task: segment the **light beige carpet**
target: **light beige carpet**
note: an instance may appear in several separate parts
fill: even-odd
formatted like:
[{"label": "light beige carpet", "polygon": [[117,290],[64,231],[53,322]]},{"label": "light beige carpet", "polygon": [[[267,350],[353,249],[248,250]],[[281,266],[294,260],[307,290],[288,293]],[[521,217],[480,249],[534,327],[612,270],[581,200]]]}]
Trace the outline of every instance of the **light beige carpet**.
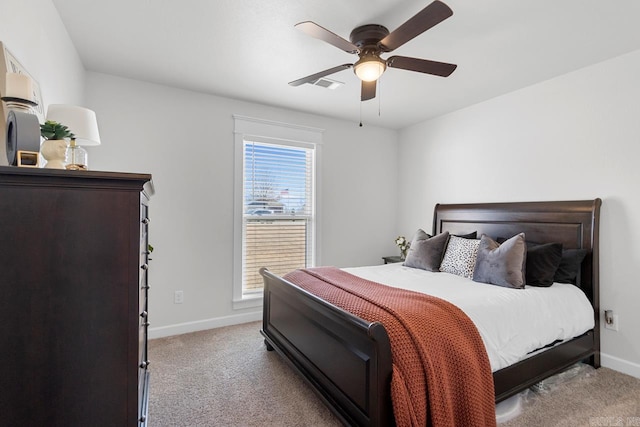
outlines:
[{"label": "light beige carpet", "polygon": [[[340,426],[339,422],[299,376],[294,373],[275,352],[266,351],[259,331],[261,323],[255,322],[184,335],[153,340],[149,344],[151,380],[149,417],[151,427],[242,426]],[[504,427],[537,426],[640,426],[640,380],[602,367],[587,375],[581,375],[556,386],[549,392],[530,396],[520,416],[499,426]]]}]

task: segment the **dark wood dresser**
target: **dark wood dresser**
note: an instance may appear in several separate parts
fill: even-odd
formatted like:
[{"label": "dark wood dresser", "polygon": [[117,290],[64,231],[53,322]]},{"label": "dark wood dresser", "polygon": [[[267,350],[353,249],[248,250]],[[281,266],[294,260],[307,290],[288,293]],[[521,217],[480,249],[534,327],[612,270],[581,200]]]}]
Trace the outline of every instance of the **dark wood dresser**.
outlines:
[{"label": "dark wood dresser", "polygon": [[146,425],[149,381],[147,350],[148,305],[148,201],[153,193],[151,175],[0,167],[0,426],[131,426]]}]

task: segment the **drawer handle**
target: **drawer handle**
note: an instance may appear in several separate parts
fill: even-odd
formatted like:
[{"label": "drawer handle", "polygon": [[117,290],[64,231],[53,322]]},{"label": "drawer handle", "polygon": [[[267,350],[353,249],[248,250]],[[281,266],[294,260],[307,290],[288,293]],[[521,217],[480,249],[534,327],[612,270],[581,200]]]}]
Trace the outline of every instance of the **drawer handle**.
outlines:
[{"label": "drawer handle", "polygon": [[145,422],[146,419],[145,416],[141,416],[139,419],[140,422]]},{"label": "drawer handle", "polygon": [[144,324],[143,322],[143,326],[147,327],[151,324],[149,322],[145,322]]},{"label": "drawer handle", "polygon": [[141,220],[142,224],[146,225],[149,224],[150,221],[149,218],[145,218]]},{"label": "drawer handle", "polygon": [[145,318],[147,318],[148,314],[148,312],[147,311],[143,311],[140,315],[140,317]]},{"label": "drawer handle", "polygon": [[149,267],[148,264],[144,263],[146,264],[143,264],[140,268],[145,271],[148,270]]},{"label": "drawer handle", "polygon": [[139,367],[143,369],[145,369],[149,366],[150,362],[149,360],[145,361],[144,361],[140,363]]}]

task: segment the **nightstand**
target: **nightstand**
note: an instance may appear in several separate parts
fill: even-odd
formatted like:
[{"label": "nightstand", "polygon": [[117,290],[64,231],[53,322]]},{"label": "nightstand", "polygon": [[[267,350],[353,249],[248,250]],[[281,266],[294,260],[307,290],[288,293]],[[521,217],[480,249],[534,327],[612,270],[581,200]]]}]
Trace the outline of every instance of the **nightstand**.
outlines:
[{"label": "nightstand", "polygon": [[403,262],[404,261],[401,256],[386,256],[381,258],[384,260],[384,264],[395,263]]}]

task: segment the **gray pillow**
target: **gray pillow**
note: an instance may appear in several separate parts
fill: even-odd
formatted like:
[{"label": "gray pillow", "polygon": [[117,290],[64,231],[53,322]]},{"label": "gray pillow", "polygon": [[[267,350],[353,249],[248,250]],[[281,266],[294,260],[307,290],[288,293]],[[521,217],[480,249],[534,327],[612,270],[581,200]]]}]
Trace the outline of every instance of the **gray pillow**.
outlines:
[{"label": "gray pillow", "polygon": [[481,236],[475,268],[473,274],[473,281],[514,288],[524,288],[525,284],[525,268],[527,247],[526,246],[524,233],[521,233],[500,244],[485,235]]},{"label": "gray pillow", "polygon": [[421,229],[418,229],[414,236],[413,237],[412,242],[419,240],[425,240],[431,238],[432,236]]},{"label": "gray pillow", "polygon": [[422,230],[418,230],[411,243],[407,257],[403,265],[407,267],[417,268],[429,271],[438,272],[440,266],[445,248],[449,237],[449,232],[444,232],[432,237]]}]

